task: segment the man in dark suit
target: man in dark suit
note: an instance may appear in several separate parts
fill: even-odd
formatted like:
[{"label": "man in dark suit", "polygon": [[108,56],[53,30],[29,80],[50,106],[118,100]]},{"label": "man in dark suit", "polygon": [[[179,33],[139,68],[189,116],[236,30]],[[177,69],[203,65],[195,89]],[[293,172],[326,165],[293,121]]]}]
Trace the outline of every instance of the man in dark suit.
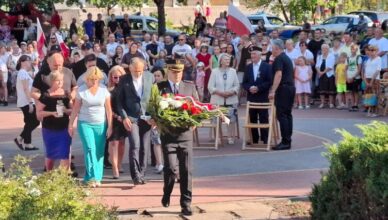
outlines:
[{"label": "man in dark suit", "polygon": [[147,105],[149,101],[151,93],[151,89],[154,79],[152,74],[148,72],[144,72],[145,61],[139,58],[133,58],[130,65],[130,74],[123,75],[118,86],[117,107],[125,128],[128,132],[129,146],[129,156],[130,172],[134,185],[138,185],[145,184],[144,174],[146,170],[148,154],[150,147],[150,134],[151,124],[149,119],[147,119],[146,113]]},{"label": "man in dark suit", "polygon": [[[179,162],[180,188],[181,195],[180,199],[180,203],[183,215],[192,215],[191,207],[192,193],[192,165],[193,143],[193,133],[192,128],[178,134],[161,134],[162,147],[164,162],[164,186],[163,191],[162,204],[164,207],[168,207],[170,203],[170,198],[174,185],[176,177],[176,158]],[[162,95],[170,93],[191,96],[195,99],[198,100],[197,92],[194,84],[185,82],[182,81],[182,77],[184,68],[184,64],[171,64],[168,68],[168,80],[158,83],[158,88]]]},{"label": "man in dark suit", "polygon": [[[268,96],[270,88],[272,84],[272,74],[271,65],[261,61],[261,55],[260,48],[253,46],[250,51],[251,59],[252,63],[247,66],[244,75],[242,84],[243,88],[247,91],[247,101],[253,102],[264,103],[269,102]],[[268,110],[264,109],[249,109],[249,115],[251,123],[257,123],[259,118],[260,123],[269,123],[268,116]],[[253,144],[259,142],[260,135],[259,137],[258,129],[252,127],[251,131]],[[261,140],[266,144],[268,140],[268,129],[260,129],[261,136]]]}]

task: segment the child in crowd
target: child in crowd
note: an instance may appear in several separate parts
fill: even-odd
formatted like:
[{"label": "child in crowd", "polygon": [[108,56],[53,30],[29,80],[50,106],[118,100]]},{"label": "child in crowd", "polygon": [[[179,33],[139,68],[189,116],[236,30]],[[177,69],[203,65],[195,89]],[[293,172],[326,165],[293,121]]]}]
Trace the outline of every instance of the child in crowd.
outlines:
[{"label": "child in crowd", "polygon": [[167,55],[165,50],[161,50],[158,55],[158,57],[155,62],[154,65],[155,68],[164,68],[166,63],[166,55]]},{"label": "child in crowd", "polygon": [[[157,127],[152,127],[151,130],[151,143],[153,144],[153,148],[154,152],[156,165],[155,164],[156,171],[154,171],[158,174],[160,174],[163,170],[164,167],[162,161],[162,157],[161,142],[160,135],[158,131]],[[155,81],[154,80],[154,84],[156,84],[164,80],[165,74],[164,70],[161,68],[155,68],[155,67],[150,71],[153,73]]]},{"label": "child in crowd", "polygon": [[195,83],[197,88],[199,99],[201,101],[203,100],[204,94],[204,90],[205,84],[204,86],[205,77],[204,64],[203,62],[199,62],[196,67],[196,79]]},{"label": "child in crowd", "polygon": [[303,56],[299,56],[301,57],[298,57],[295,63],[296,64],[295,73],[295,83],[298,106],[299,109],[303,109],[302,100],[304,98],[305,106],[306,110],[310,108],[309,103],[309,95],[311,94],[311,90],[310,81],[312,77],[312,70],[310,66],[306,65],[307,59]]},{"label": "child in crowd", "polygon": [[347,105],[345,104],[346,102],[345,94],[347,91],[346,83],[347,79],[347,54],[342,52],[339,56],[337,64],[335,70],[335,76],[337,92],[338,105],[337,109],[342,109],[346,108]]},{"label": "child in crowd", "polygon": [[348,59],[347,78],[346,87],[347,85],[346,99],[351,101],[350,102],[351,106],[348,111],[358,111],[359,95],[359,89],[361,85],[361,70],[362,60],[361,56],[357,55],[358,49],[359,48],[357,44],[352,44],[351,47],[351,54],[349,58]]}]

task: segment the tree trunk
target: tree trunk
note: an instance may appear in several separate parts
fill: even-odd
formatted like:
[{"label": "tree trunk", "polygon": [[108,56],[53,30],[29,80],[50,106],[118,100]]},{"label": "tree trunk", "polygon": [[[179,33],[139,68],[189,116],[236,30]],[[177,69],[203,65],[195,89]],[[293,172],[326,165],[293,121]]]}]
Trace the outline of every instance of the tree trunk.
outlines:
[{"label": "tree trunk", "polygon": [[283,3],[282,0],[278,0],[278,2],[280,5],[282,12],[287,23],[290,23],[289,19],[287,14]]},{"label": "tree trunk", "polygon": [[164,35],[166,31],[166,25],[165,12],[164,3],[165,5],[165,0],[154,0],[155,5],[156,3],[157,8],[159,25],[158,26],[158,32],[159,36]]}]

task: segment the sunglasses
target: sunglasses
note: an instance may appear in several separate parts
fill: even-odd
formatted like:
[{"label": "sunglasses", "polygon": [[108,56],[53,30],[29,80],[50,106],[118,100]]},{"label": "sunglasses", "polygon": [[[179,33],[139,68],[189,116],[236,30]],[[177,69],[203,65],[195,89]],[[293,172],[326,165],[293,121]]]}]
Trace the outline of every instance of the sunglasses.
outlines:
[{"label": "sunglasses", "polygon": [[262,46],[268,46],[268,44],[262,44]]}]

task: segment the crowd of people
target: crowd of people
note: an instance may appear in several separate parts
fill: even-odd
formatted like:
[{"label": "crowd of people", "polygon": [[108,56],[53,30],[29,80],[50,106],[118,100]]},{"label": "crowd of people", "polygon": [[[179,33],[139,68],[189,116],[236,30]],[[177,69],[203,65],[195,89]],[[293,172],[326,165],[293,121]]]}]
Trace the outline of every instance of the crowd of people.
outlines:
[{"label": "crowd of people", "polygon": [[[143,40],[137,41],[131,37],[130,21],[125,14],[123,23],[118,23],[113,16],[106,28],[101,14],[93,22],[91,13],[83,24],[85,36],[78,36],[76,18],[71,25],[69,44],[70,57],[65,58],[55,36],[57,29],[53,26],[49,32],[47,45],[49,50],[44,59],[39,59],[36,41],[19,41],[16,35],[10,35],[9,40],[0,42],[1,102],[6,107],[10,95],[17,95],[17,105],[23,113],[25,125],[20,135],[13,140],[21,150],[38,150],[31,142],[31,132],[41,124],[46,158],[45,170],[53,170],[56,159],[60,161],[62,167],[69,168],[74,124],[77,120],[77,130],[83,146],[85,169],[84,182],[93,187],[101,186],[104,168],[112,167],[113,178],[117,179],[123,171],[122,164],[127,136],[129,141],[129,160],[131,177],[135,185],[146,184],[145,174],[150,154],[156,173],[164,173],[164,195],[161,203],[167,207],[176,177],[180,180],[182,213],[190,214],[191,190],[192,131],[187,131],[176,137],[159,133],[154,121],[146,113],[152,85],[157,84],[161,93],[168,93],[188,95],[198,100],[227,108],[231,123],[228,127],[228,144],[235,144],[234,124],[236,120],[238,106],[246,101],[268,103],[271,99],[275,102],[282,138],[281,143],[272,149],[277,150],[286,150],[291,148],[293,123],[292,108],[310,109],[320,97],[319,109],[325,107],[357,111],[362,107],[361,94],[380,94],[379,79],[388,77],[388,42],[381,28],[368,28],[362,39],[350,33],[326,36],[322,30],[302,30],[296,41],[279,39],[279,30],[274,30],[268,35],[260,29],[250,35],[237,36],[223,26],[207,24],[192,35],[182,33],[175,40],[172,36],[144,33]],[[268,110],[250,109],[249,116],[252,123],[268,123]],[[252,139],[249,144],[268,143],[268,129],[251,129]],[[376,105],[367,105],[367,116],[377,117]]]}]

